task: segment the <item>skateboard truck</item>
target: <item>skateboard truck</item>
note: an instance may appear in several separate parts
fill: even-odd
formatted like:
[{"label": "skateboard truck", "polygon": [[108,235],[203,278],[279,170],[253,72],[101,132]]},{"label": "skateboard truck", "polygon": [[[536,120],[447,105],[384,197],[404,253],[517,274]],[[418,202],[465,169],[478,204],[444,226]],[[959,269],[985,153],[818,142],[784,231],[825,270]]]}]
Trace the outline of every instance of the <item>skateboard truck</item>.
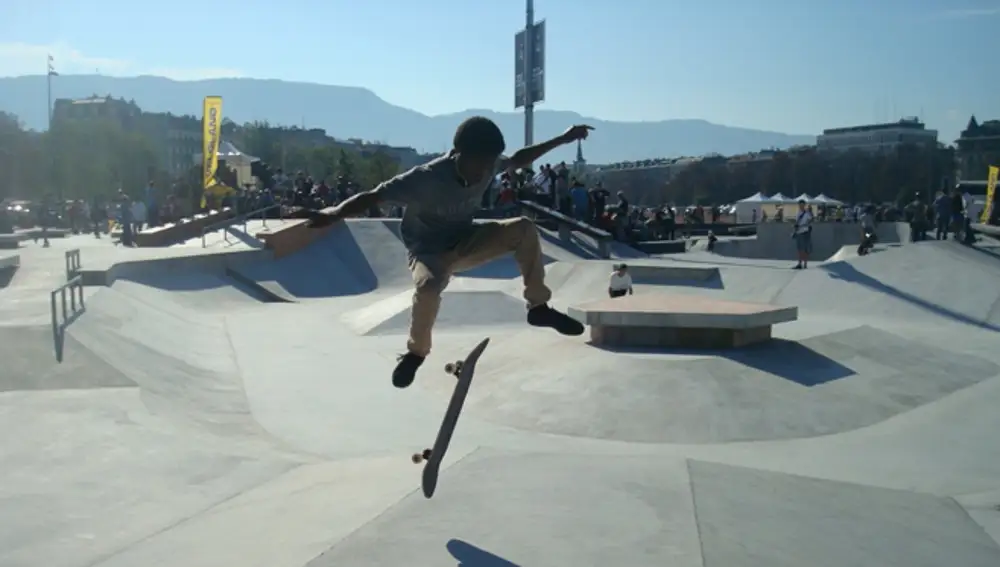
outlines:
[{"label": "skateboard truck", "polygon": [[432,449],[428,448],[419,453],[415,453],[411,456],[413,464],[419,464],[430,459],[432,454]]},{"label": "skateboard truck", "polygon": [[444,368],[445,372],[454,376],[458,378],[460,374],[463,367],[464,361],[462,360],[458,360],[451,363],[447,363]]}]

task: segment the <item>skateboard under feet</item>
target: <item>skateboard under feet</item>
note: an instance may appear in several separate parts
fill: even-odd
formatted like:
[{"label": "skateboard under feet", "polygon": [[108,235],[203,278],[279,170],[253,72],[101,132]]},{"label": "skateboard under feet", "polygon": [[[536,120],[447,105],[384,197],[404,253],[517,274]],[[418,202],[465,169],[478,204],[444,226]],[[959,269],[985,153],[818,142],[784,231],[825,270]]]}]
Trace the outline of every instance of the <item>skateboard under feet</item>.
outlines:
[{"label": "skateboard under feet", "polygon": [[426,448],[421,452],[412,454],[411,460],[415,464],[425,463],[422,478],[422,489],[426,498],[431,498],[435,492],[440,465],[447,450],[471,383],[477,362],[491,339],[485,337],[470,353],[464,360],[460,360],[446,364],[444,368],[446,373],[457,378],[456,385],[437,436],[432,448]]}]

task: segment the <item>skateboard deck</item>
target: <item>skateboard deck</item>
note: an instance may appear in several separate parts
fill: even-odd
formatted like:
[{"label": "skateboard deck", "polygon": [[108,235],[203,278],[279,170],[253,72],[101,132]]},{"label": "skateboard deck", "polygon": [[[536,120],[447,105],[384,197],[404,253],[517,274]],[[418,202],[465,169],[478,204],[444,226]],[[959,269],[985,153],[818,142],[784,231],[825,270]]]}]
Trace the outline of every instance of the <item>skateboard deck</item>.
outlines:
[{"label": "skateboard deck", "polygon": [[457,382],[440,428],[432,448],[427,449],[413,455],[412,459],[415,464],[426,462],[422,476],[422,490],[426,498],[431,498],[435,491],[441,464],[447,450],[471,384],[477,362],[491,340],[487,337],[474,348],[465,359],[446,364],[445,371],[457,378]]}]

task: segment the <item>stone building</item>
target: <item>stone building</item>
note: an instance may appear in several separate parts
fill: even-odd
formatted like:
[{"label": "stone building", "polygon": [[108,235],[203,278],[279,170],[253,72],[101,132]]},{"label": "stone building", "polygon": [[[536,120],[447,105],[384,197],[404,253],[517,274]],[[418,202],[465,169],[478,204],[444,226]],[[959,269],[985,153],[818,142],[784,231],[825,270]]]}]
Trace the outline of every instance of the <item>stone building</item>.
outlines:
[{"label": "stone building", "polygon": [[1000,166],[1000,120],[991,120],[980,123],[972,115],[965,130],[961,131],[960,138],[956,141],[959,166],[959,178],[963,181],[986,181],[989,165]]}]

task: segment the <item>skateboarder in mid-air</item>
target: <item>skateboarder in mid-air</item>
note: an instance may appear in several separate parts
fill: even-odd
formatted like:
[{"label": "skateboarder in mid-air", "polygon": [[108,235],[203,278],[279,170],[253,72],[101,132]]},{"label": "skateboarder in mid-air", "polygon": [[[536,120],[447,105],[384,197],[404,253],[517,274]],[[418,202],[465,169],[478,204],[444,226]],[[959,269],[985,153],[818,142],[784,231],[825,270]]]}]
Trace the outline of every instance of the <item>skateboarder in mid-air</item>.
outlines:
[{"label": "skateboarder in mid-air", "polygon": [[415,374],[431,350],[431,335],[443,292],[454,273],[471,269],[512,252],[525,282],[523,296],[527,303],[527,323],[533,326],[552,328],[564,335],[580,335],[585,331],[582,323],[548,306],[552,294],[544,282],[544,266],[537,229],[530,220],[522,217],[479,223],[473,223],[474,213],[480,209],[483,195],[498,173],[528,166],[554,148],[586,138],[592,127],[578,124],[551,140],[520,149],[508,158],[501,157],[505,147],[504,137],[495,123],[485,117],[471,117],[458,126],[450,152],[396,176],[371,190],[357,194],[332,208],[307,212],[310,227],[326,226],[343,219],[361,215],[384,201],[405,206],[401,227],[401,236],[409,256],[409,265],[415,286],[407,351],[400,358],[391,378],[396,387],[405,388],[413,382]]}]

